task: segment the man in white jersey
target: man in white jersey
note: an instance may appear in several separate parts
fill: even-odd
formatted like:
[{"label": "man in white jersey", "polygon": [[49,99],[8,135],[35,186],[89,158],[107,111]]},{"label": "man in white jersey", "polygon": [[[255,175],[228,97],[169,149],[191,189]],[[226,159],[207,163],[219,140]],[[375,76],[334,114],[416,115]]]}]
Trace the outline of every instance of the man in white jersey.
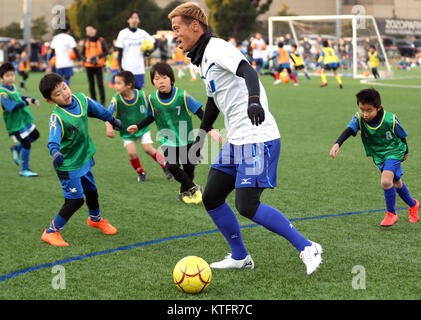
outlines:
[{"label": "man in white jersey", "polygon": [[142,29],[138,28],[140,21],[140,13],[134,9],[128,15],[127,21],[129,26],[119,32],[115,45],[118,49],[119,53],[118,59],[122,70],[131,71],[135,76],[136,82],[135,86],[138,90],[144,87],[144,78],[145,72],[144,59],[144,55],[141,50],[142,42],[147,39],[155,44],[155,40],[149,33]]},{"label": "man in white jersey", "polygon": [[53,37],[51,44],[53,51],[52,55],[56,55],[56,73],[63,77],[67,85],[70,85],[70,79],[73,75],[74,60],[70,57],[72,53],[76,58],[81,59],[77,50],[77,44],[74,38],[70,34],[70,25],[66,24],[65,28],[62,33],[60,33]]},{"label": "man in white jersey", "polygon": [[264,55],[264,51],[266,48],[266,44],[263,38],[262,37],[261,33],[256,33],[256,37],[253,40],[251,44],[252,50],[253,48],[252,55],[253,60],[255,63],[256,70],[259,75],[260,75],[260,69],[262,68]]},{"label": "man in white jersey", "polygon": [[202,8],[196,4],[190,2],[178,6],[169,15],[177,44],[188,56],[193,64],[198,66],[202,78],[205,84],[208,98],[204,115],[196,141],[192,148],[193,153],[201,148],[205,136],[211,129],[220,111],[224,116],[225,126],[228,133],[228,141],[211,167],[203,196],[203,202],[208,213],[229,244],[231,252],[224,260],[210,264],[212,268],[228,269],[232,268],[245,269],[254,269],[254,262],[244,246],[238,221],[234,212],[225,200],[234,189],[236,196],[236,207],[240,214],[284,237],[294,245],[300,253],[300,257],[306,265],[307,274],[314,273],[321,263],[322,246],[304,238],[281,212],[260,202],[260,196],[265,188],[274,188],[276,184],[276,176],[280,147],[280,136],[275,120],[269,111],[267,97],[255,71],[240,52],[226,41],[214,37],[208,30],[208,20]]}]

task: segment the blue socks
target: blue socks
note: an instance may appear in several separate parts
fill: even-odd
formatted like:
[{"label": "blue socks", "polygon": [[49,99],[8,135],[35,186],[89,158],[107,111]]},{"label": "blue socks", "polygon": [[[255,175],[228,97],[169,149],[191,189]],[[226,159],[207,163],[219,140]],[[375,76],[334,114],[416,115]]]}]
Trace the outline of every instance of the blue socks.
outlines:
[{"label": "blue socks", "polygon": [[393,186],[389,189],[384,189],[384,193],[386,204],[387,211],[391,213],[396,214],[395,208],[396,200],[396,191],[395,186]]},{"label": "blue socks", "polygon": [[243,242],[239,223],[237,218],[235,214],[229,205],[225,202],[224,204],[215,209],[207,211],[218,228],[222,233],[227,241],[231,249],[232,256],[231,257],[236,260],[241,260],[245,258],[248,254]]},{"label": "blue socks", "polygon": [[403,182],[403,185],[401,189],[396,189],[394,185],[391,189],[384,189],[384,193],[386,204],[387,211],[391,213],[396,214],[395,208],[396,202],[396,192],[400,196],[405,203],[410,207],[412,207],[416,205],[415,201],[410,194],[405,184]]},{"label": "blue socks", "polygon": [[401,189],[396,189],[396,190],[398,194],[401,198],[408,206],[412,207],[416,205],[416,203],[415,201],[410,194],[405,184],[403,182],[403,185]]},{"label": "blue socks", "polygon": [[60,232],[63,228],[64,226],[67,222],[67,220],[59,215],[58,213],[55,218],[52,222],[48,230],[47,229],[47,233],[58,232]]},{"label": "blue socks", "polygon": [[92,221],[95,222],[99,222],[101,219],[101,213],[99,208],[94,210],[89,209],[89,215]]},{"label": "blue socks", "polygon": [[[263,226],[267,229],[284,237],[299,251],[303,251],[305,246],[310,246],[311,242],[305,238],[297,231],[286,217],[279,211],[269,206],[262,204],[260,204],[253,219],[253,221]],[[224,236],[230,246],[232,253],[232,258],[238,260],[244,259],[248,254],[243,242],[239,224],[234,212],[226,202],[218,208],[208,211],[208,212],[212,219]]]},{"label": "blue socks", "polygon": [[29,170],[29,165],[30,149],[26,149],[22,147],[21,150],[21,155],[22,171]]},{"label": "blue socks", "polygon": [[298,251],[303,251],[305,246],[311,246],[312,243],[301,235],[293,226],[287,218],[279,211],[271,207],[261,203],[258,208],[252,220],[257,223],[263,226],[267,229],[282,236],[288,240]]}]

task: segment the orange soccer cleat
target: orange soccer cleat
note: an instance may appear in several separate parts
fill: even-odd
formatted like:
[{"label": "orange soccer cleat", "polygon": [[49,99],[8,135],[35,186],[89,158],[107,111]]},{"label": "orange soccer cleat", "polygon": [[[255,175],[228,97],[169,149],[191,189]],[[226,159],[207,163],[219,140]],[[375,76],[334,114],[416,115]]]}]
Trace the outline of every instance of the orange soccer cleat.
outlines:
[{"label": "orange soccer cleat", "polygon": [[386,227],[392,226],[394,224],[398,221],[398,217],[397,214],[392,214],[394,213],[387,212],[385,217],[381,223],[381,226]]},{"label": "orange soccer cleat", "polygon": [[418,211],[420,204],[418,200],[414,199],[414,200],[416,203],[416,205],[412,207],[409,207],[408,211],[409,213],[409,222],[412,223],[416,223],[419,219]]},{"label": "orange soccer cleat", "polygon": [[89,217],[87,221],[87,224],[90,226],[95,228],[99,228],[104,234],[113,235],[117,233],[117,229],[113,226],[106,220],[102,218],[101,219],[99,222],[95,222]]},{"label": "orange soccer cleat", "polygon": [[42,240],[54,246],[69,246],[69,244],[63,240],[59,232],[55,232],[47,233],[47,229],[46,228],[41,237]]}]

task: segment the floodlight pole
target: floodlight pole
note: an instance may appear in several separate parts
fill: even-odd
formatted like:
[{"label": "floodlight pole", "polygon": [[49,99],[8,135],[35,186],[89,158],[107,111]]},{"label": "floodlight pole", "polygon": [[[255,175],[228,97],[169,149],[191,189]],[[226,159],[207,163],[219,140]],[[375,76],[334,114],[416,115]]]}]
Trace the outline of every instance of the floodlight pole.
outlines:
[{"label": "floodlight pole", "polygon": [[31,17],[32,11],[31,4],[31,0],[23,0],[23,4],[24,24],[24,28],[23,32],[24,40],[25,44],[29,45],[31,40]]}]

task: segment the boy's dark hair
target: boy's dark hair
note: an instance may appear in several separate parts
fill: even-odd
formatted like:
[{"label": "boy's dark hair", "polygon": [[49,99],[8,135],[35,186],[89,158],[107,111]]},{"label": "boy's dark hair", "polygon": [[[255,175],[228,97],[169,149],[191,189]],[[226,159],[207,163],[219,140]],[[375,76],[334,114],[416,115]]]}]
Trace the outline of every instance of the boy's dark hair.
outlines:
[{"label": "boy's dark hair", "polygon": [[329,46],[329,42],[326,40],[325,39],[322,43],[323,47],[328,47]]},{"label": "boy's dark hair", "polygon": [[117,73],[116,78],[117,76],[122,78],[125,85],[129,85],[130,84],[132,85],[132,89],[134,89],[136,84],[136,80],[134,75],[133,73],[129,71],[124,70]]},{"label": "boy's dark hair", "polygon": [[165,75],[169,77],[171,81],[171,85],[174,85],[175,81],[175,78],[174,73],[172,67],[168,64],[163,62],[159,62],[152,66],[152,67],[150,71],[150,75],[152,84],[153,84],[153,80],[155,76],[156,72],[157,73],[161,75]]},{"label": "boy's dark hair", "polygon": [[357,106],[360,102],[362,104],[366,104],[374,106],[377,110],[381,105],[381,98],[379,92],[373,88],[367,88],[369,89],[364,89],[359,92],[356,94],[357,100]]},{"label": "boy's dark hair", "polygon": [[292,46],[290,47],[292,47],[296,49],[297,49],[297,45],[294,43],[290,45]]},{"label": "boy's dark hair", "polygon": [[39,86],[39,90],[45,99],[51,99],[51,93],[60,83],[64,82],[64,79],[59,75],[55,73],[49,73],[44,76],[40,81]]},{"label": "boy's dark hair", "polygon": [[370,48],[376,49],[375,45],[370,45]]},{"label": "boy's dark hair", "polygon": [[279,43],[278,41],[278,46],[279,48],[283,48],[284,43],[281,41]]},{"label": "boy's dark hair", "polygon": [[138,18],[141,19],[140,12],[137,10],[132,10],[128,13],[127,18],[127,19],[132,18],[130,17],[134,14],[137,14]]},{"label": "boy's dark hair", "polygon": [[8,72],[10,71],[14,71],[15,73],[15,69],[13,64],[9,62],[7,62],[3,63],[0,67],[0,78],[3,78],[3,75]]}]

